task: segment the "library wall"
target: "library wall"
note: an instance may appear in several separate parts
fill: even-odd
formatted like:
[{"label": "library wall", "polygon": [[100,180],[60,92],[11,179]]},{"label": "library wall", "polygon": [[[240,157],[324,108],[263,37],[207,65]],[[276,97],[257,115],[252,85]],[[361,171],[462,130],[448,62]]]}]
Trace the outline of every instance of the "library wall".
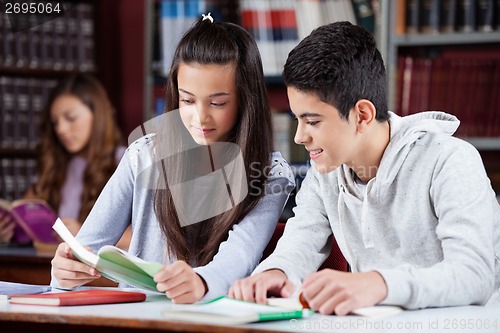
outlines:
[{"label": "library wall", "polygon": [[0,21],[0,197],[9,200],[19,199],[34,179],[36,171],[36,159],[39,152],[36,148],[40,141],[40,115],[46,104],[50,91],[62,77],[77,72],[85,72],[95,75],[104,85],[116,110],[118,122],[125,138],[130,132],[144,121],[144,19],[145,2],[133,0],[87,0],[71,2],[74,7],[69,7],[67,13],[56,19],[29,29],[13,31],[7,17],[2,14]]},{"label": "library wall", "polygon": [[389,70],[390,98],[392,109],[401,115],[406,115],[428,110],[448,112],[456,116],[462,122],[455,135],[468,141],[478,149],[483,159],[487,171],[496,192],[500,194],[500,1],[494,0],[402,0],[390,8],[388,43],[389,47],[387,65]]},{"label": "library wall", "polygon": [[11,200],[21,197],[26,189],[33,180],[36,170],[37,147],[40,142],[40,125],[41,115],[51,90],[60,78],[70,73],[77,72],[95,73],[96,68],[95,57],[95,27],[94,22],[95,8],[92,2],[82,2],[63,5],[58,9],[66,14],[41,24],[35,16],[25,15],[0,14],[0,155],[0,197]]}]

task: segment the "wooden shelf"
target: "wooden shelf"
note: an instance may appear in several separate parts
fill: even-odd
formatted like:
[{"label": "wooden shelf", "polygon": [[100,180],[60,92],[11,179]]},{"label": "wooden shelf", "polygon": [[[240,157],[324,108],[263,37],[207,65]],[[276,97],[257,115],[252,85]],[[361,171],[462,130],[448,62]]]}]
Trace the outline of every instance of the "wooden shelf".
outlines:
[{"label": "wooden shelf", "polygon": [[82,73],[97,74],[93,71],[89,71],[87,72],[75,70],[70,71],[66,70],[58,70],[50,69],[34,68],[18,67],[12,66],[10,67],[0,66],[0,72],[4,75],[26,76],[41,77],[63,77],[67,76],[71,74]]},{"label": "wooden shelf", "polygon": [[38,155],[38,151],[34,149],[25,149],[5,148],[0,148],[0,157],[5,158],[36,158]]},{"label": "wooden shelf", "polygon": [[408,34],[399,36],[395,35],[393,39],[394,45],[398,47],[413,46],[426,46],[441,45],[445,46],[452,45],[482,44],[500,43],[500,31],[493,32],[481,32],[459,33],[424,34]]},{"label": "wooden shelf", "polygon": [[464,137],[460,138],[470,143],[479,150],[499,150],[500,152],[500,138],[491,137]]}]

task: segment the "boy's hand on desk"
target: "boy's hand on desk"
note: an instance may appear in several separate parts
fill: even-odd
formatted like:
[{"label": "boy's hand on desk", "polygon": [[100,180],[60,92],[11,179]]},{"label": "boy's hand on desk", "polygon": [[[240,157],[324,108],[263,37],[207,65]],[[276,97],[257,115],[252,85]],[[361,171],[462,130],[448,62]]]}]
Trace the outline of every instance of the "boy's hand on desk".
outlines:
[{"label": "boy's hand on desk", "polygon": [[287,277],[283,271],[276,269],[272,269],[246,278],[235,281],[229,292],[229,296],[237,299],[265,304],[267,303],[267,297],[268,291],[271,295],[283,297],[290,297],[293,293],[295,289],[294,285]]},{"label": "boy's hand on desk", "polygon": [[170,265],[165,267],[154,276],[154,281],[157,282],[157,287],[158,291],[163,292],[175,303],[193,303],[201,299],[205,295],[208,290],[205,281],[193,269],[190,265],[183,261],[176,261]]},{"label": "boy's hand on desk", "polygon": [[351,311],[361,307],[373,306],[383,300],[387,294],[387,287],[381,275],[377,272],[351,273],[342,272],[329,269],[325,269],[308,276],[304,281],[302,288],[302,296],[308,303],[311,308],[323,314],[327,314],[346,315]]},{"label": "boy's hand on desk", "polygon": [[8,214],[4,214],[0,213],[0,243],[6,242],[5,243],[11,242],[10,241],[12,237],[13,237],[15,228],[15,223],[10,217]]},{"label": "boy's hand on desk", "polygon": [[95,269],[81,262],[75,257],[66,243],[61,243],[58,247],[55,255],[51,262],[53,275],[58,281],[60,286],[64,288],[73,288],[85,284],[94,280],[102,276]]}]

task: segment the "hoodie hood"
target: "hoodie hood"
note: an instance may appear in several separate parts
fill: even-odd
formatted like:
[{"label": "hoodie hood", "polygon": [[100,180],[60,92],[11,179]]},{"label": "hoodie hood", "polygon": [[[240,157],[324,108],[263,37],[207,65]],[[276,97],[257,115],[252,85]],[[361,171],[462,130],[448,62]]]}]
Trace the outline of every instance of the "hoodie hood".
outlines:
[{"label": "hoodie hood", "polygon": [[[445,135],[452,136],[459,126],[460,122],[455,116],[442,112],[427,111],[407,116],[401,117],[392,112],[389,112],[390,136],[390,141],[384,152],[375,180],[379,179],[381,181],[369,182],[368,187],[368,191],[371,195],[375,194],[375,200],[380,200],[383,196],[383,189],[387,189],[392,183],[399,171],[403,163],[415,142],[427,133],[440,133]],[[344,164],[339,172],[339,179],[340,183],[347,187],[350,193],[356,193],[354,181],[350,169]]]}]

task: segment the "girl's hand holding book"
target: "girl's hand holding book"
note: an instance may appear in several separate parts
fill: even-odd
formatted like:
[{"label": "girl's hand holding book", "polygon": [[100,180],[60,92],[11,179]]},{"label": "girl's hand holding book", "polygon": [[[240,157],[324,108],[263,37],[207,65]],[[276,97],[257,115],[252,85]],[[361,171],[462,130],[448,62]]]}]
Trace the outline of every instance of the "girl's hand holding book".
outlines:
[{"label": "girl's hand holding book", "polygon": [[[102,276],[97,271],[97,270],[83,263],[77,259],[71,251],[70,247],[65,242],[58,245],[55,256],[52,260],[52,272],[54,276],[58,281],[60,286],[63,288],[73,288],[90,282]],[[92,251],[88,246],[88,250]]]}]

